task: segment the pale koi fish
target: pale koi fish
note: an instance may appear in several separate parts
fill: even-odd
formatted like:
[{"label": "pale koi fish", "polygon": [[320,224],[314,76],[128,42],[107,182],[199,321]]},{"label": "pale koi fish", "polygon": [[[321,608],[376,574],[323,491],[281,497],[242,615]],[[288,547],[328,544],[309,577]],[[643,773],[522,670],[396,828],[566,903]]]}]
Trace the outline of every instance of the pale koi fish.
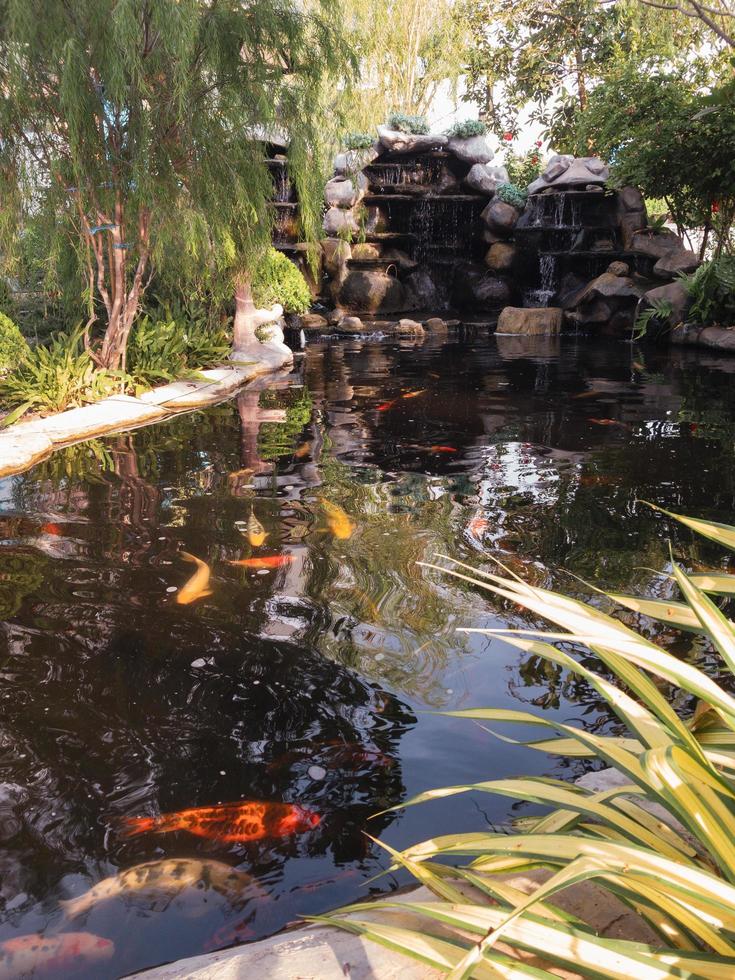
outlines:
[{"label": "pale koi fish", "polygon": [[194,563],[197,567],[194,574],[177,593],[175,601],[179,604],[189,604],[201,598],[212,595],[212,591],[209,589],[211,570],[207,563],[186,551],[180,551],[180,557],[186,561]]},{"label": "pale koi fish", "polygon": [[334,537],[339,540],[346,540],[350,538],[355,530],[355,526],[346,513],[340,506],[324,498],[320,498],[320,502],[327,516],[327,522],[330,530]]}]

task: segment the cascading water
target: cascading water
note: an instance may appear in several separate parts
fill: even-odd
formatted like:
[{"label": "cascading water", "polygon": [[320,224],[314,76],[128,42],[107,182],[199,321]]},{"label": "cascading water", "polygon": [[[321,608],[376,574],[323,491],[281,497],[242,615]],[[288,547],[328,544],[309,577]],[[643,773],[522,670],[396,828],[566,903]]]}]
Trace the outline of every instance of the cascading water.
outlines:
[{"label": "cascading water", "polygon": [[292,188],[284,165],[273,168],[272,173],[274,188],[274,201],[281,203],[289,202],[291,199]]},{"label": "cascading water", "polygon": [[540,287],[526,291],[524,298],[524,307],[547,307],[557,288],[557,256],[550,254],[541,254],[539,258]]}]

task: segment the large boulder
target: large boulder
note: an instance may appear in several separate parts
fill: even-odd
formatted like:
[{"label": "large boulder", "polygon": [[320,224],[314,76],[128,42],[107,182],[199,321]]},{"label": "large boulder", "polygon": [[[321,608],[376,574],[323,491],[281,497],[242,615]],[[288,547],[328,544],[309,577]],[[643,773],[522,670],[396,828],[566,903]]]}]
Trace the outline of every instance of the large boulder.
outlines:
[{"label": "large boulder", "polygon": [[554,190],[575,189],[595,190],[598,186],[603,186],[609,178],[609,169],[603,161],[596,157],[583,157],[577,158],[566,156],[555,156],[550,159],[544,172],[528,186],[528,194],[540,193],[549,188]]},{"label": "large boulder", "polygon": [[464,138],[451,137],[447,144],[447,149],[463,162],[473,165],[489,163],[493,158],[494,154],[487,141],[486,137],[481,135]]},{"label": "large boulder", "polygon": [[636,318],[649,309],[664,304],[670,309],[670,313],[657,319],[666,326],[672,328],[686,322],[687,314],[692,302],[691,296],[680,282],[676,281],[649,290],[642,295],[636,309]]},{"label": "large boulder", "polygon": [[520,211],[508,204],[496,198],[491,201],[483,211],[481,216],[486,226],[500,237],[510,237],[520,216]]},{"label": "large boulder", "polygon": [[326,213],[323,222],[323,228],[327,236],[333,237],[337,237],[346,232],[357,234],[360,230],[360,225],[353,210],[339,207],[330,207]]},{"label": "large boulder", "polygon": [[436,308],[442,305],[442,298],[435,282],[429,271],[425,267],[419,266],[405,278],[405,285],[407,296],[407,304],[406,309],[414,309],[418,308],[429,309]]},{"label": "large boulder", "polygon": [[628,267],[623,263],[613,263],[607,271],[590,282],[577,299],[574,318],[579,325],[604,325],[610,333],[618,333],[633,325],[635,309],[643,290],[629,275],[619,274]]},{"label": "large boulder", "polygon": [[334,170],[336,174],[340,175],[357,173],[376,159],[380,154],[382,148],[378,142],[367,148],[347,151],[337,154],[334,160]]},{"label": "large boulder", "polygon": [[337,298],[337,302],[340,308],[357,311],[361,313],[400,312],[407,308],[407,298],[406,291],[400,281],[382,271],[353,269],[348,272],[340,286]]},{"label": "large boulder", "polygon": [[671,279],[676,277],[679,273],[688,274],[694,272],[698,268],[701,263],[697,255],[691,251],[686,249],[671,252],[659,259],[654,266],[653,272],[656,277],[664,279]]},{"label": "large boulder", "polygon": [[384,150],[395,153],[424,152],[443,148],[448,143],[448,137],[442,134],[412,134],[390,129],[385,126],[378,126],[379,142]]},{"label": "large boulder", "polygon": [[500,184],[509,182],[508,170],[503,166],[493,166],[489,164],[478,163],[472,166],[464,181],[465,185],[470,189],[489,196],[493,195]]},{"label": "large boulder", "polygon": [[520,308],[507,306],[501,312],[498,320],[497,329],[498,334],[548,335],[560,333],[563,320],[563,311],[556,307],[530,308]]},{"label": "large boulder", "polygon": [[627,212],[619,213],[618,218],[618,226],[623,246],[626,250],[631,250],[636,233],[646,228],[647,224],[647,216],[645,211]]},{"label": "large boulder", "polygon": [[367,178],[362,173],[358,173],[353,176],[337,176],[328,181],[325,187],[325,200],[328,207],[337,207],[345,209],[351,209],[361,200],[367,190],[368,184]]},{"label": "large boulder", "polygon": [[510,272],[517,261],[518,251],[515,245],[505,242],[498,242],[492,244],[485,257],[485,263],[488,268],[496,272]]},{"label": "large boulder", "polygon": [[351,258],[352,256],[352,250],[349,243],[339,238],[327,238],[322,240],[321,245],[324,262],[324,266],[329,275],[333,277],[337,276]]},{"label": "large boulder", "polygon": [[506,281],[498,277],[484,266],[467,263],[458,267],[455,274],[454,289],[454,296],[456,305],[464,309],[470,309],[478,311],[493,312],[508,304],[511,300],[511,289]]},{"label": "large boulder", "polygon": [[637,232],[632,236],[630,247],[632,251],[654,258],[659,259],[672,253],[683,250],[683,243],[680,237],[668,229],[663,229],[658,231],[648,230]]},{"label": "large boulder", "polygon": [[631,186],[627,186],[620,189],[617,193],[617,201],[620,209],[629,212],[645,212],[646,208],[645,204],[645,200],[642,193],[638,188]]}]

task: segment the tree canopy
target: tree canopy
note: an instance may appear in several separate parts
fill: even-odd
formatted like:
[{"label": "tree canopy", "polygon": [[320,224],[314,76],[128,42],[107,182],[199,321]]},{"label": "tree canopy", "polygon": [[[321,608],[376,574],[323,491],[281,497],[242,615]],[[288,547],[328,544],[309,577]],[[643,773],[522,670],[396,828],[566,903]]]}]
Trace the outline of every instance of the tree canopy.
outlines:
[{"label": "tree canopy", "polygon": [[307,4],[278,0],[209,0],[0,0],[0,191],[5,205],[0,250],[7,270],[18,256],[19,230],[32,224],[51,279],[63,268],[84,287],[90,328],[101,318],[105,331],[93,353],[100,364],[116,368],[123,363],[127,339],[152,270],[173,255],[179,275],[205,276],[222,289],[247,282],[252,266],[270,242],[272,182],[264,162],[267,142],[276,131],[288,139],[291,175],[302,195],[304,235],[315,233],[327,120],[325,80],[343,81],[352,72],[352,60],[341,36],[335,0],[312,0]]}]

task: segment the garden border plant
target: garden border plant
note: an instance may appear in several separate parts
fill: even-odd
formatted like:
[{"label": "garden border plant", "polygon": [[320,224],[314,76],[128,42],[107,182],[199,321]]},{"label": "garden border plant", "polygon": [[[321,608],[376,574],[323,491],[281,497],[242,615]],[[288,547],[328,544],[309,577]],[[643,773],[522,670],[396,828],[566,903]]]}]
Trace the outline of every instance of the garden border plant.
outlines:
[{"label": "garden border plant", "polygon": [[[508,951],[533,955],[587,977],[656,980],[674,976],[726,980],[735,975],[735,844],[731,833],[735,810],[735,699],[724,687],[691,663],[680,660],[599,608],[552,591],[527,585],[520,578],[488,573],[449,559],[451,568],[421,563],[506,599],[555,624],[558,631],[481,629],[467,631],[500,636],[513,646],[555,664],[586,680],[627,728],[625,736],[600,735],[520,710],[482,708],[445,712],[451,716],[498,724],[538,726],[546,735],[522,744],[544,753],[600,761],[625,775],[628,783],[598,792],[556,779],[537,777],[485,781],[423,792],[404,803],[404,807],[474,790],[553,807],[547,815],[523,821],[523,833],[502,834],[486,830],[437,837],[397,852],[385,844],[395,867],[404,867],[436,896],[437,901],[360,903],[314,919],[366,937],[444,971],[451,979],[507,977],[555,978],[548,970],[508,955]],[[612,594],[610,598],[635,611],[704,635],[718,653],[730,679],[735,672],[735,626],[709,596],[735,596],[735,577],[714,571],[689,575],[672,560],[671,573],[684,601],[650,600]],[[637,913],[661,940],[657,945],[598,936],[590,927],[554,906],[554,896],[575,883],[590,880]],[[735,527],[663,512],[703,536],[735,551]],[[551,869],[551,876],[528,896],[508,885],[500,875],[540,866]],[[426,925],[419,929],[368,918],[373,911],[415,912]],[[677,687],[697,703],[689,718],[680,717],[665,690]],[[600,672],[587,667],[558,644],[588,648],[601,662]],[[470,884],[483,899],[470,899],[458,886]],[[441,859],[470,858],[470,862],[454,868]],[[647,809],[654,802],[666,810],[665,820]],[[446,927],[442,937],[431,932],[432,922]]]}]

